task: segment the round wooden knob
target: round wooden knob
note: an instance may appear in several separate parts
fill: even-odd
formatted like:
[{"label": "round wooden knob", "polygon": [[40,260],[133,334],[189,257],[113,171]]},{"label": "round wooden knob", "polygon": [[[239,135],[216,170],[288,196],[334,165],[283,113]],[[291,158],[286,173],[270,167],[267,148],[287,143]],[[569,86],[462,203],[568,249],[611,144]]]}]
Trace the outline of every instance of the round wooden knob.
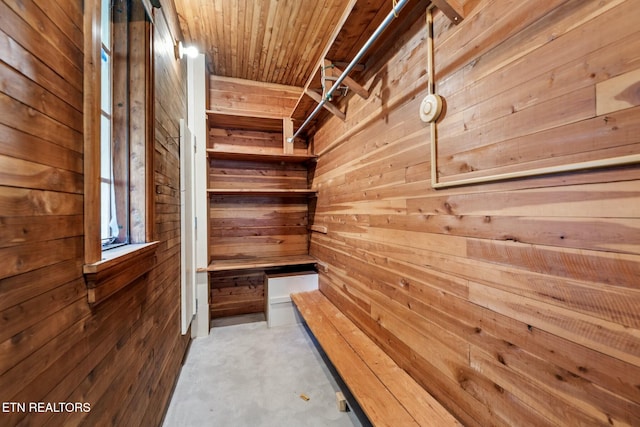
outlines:
[{"label": "round wooden knob", "polygon": [[433,122],[437,120],[442,110],[443,101],[441,97],[435,94],[428,94],[423,100],[420,107],[420,117],[423,122],[429,123]]}]

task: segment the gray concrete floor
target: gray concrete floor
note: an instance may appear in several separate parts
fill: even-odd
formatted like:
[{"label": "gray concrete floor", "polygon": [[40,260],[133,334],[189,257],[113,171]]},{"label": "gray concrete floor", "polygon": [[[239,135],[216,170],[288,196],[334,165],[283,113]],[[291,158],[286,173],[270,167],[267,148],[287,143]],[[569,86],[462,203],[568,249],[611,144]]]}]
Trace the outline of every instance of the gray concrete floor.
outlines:
[{"label": "gray concrete floor", "polygon": [[[340,389],[302,324],[269,328],[264,321],[213,327],[208,337],[194,339],[177,383],[164,423],[164,427],[209,426],[223,427],[264,426],[362,426],[354,412],[338,412],[335,394]],[[308,396],[309,400],[301,399],[302,394]]]}]

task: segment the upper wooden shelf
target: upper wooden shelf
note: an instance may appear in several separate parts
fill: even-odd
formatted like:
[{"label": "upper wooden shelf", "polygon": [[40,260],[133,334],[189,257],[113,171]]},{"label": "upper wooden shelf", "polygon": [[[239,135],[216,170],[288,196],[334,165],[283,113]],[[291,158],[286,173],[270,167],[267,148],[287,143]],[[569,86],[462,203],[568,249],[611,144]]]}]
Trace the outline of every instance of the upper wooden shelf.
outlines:
[{"label": "upper wooden shelf", "polygon": [[316,190],[308,189],[275,189],[259,188],[255,189],[233,188],[214,188],[212,189],[207,189],[207,193],[214,195],[235,195],[258,196],[271,196],[290,197],[311,196],[315,196],[317,192]]},{"label": "upper wooden shelf", "polygon": [[317,259],[312,256],[304,254],[305,255],[298,255],[271,257],[255,258],[230,259],[224,260],[215,260],[210,263],[207,269],[209,272],[255,269],[260,269],[274,267],[279,267],[316,264]]},{"label": "upper wooden shelf", "polygon": [[294,163],[304,163],[314,159],[318,156],[306,154],[281,154],[257,153],[237,152],[221,151],[213,149],[207,149],[208,156],[215,159],[228,160],[251,161],[277,162]]},{"label": "upper wooden shelf", "polygon": [[255,113],[252,115],[230,114],[211,110],[207,110],[208,124],[209,128],[238,129],[271,132],[283,132],[283,122],[282,117],[261,117]]}]

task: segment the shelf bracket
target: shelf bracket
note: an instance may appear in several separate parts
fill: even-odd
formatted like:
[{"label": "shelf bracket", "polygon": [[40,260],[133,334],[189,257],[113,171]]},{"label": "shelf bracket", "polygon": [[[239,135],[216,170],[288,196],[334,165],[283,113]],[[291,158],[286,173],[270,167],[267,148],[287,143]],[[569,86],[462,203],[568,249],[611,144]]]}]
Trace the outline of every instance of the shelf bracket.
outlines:
[{"label": "shelf bracket", "polygon": [[453,23],[457,25],[464,19],[465,15],[463,2],[460,0],[431,0],[432,4],[442,11]]},{"label": "shelf bracket", "polygon": [[331,62],[324,58],[320,65],[321,76],[322,92],[322,97],[327,99],[327,101],[332,101],[332,95],[327,96],[328,92],[330,95],[332,92],[333,83],[336,79],[333,76],[333,68]]},{"label": "shelf bracket", "polygon": [[347,120],[346,119],[346,114],[340,110],[334,105],[325,100],[324,105],[322,103],[323,99],[323,96],[311,89],[306,89],[305,94],[307,95],[319,104],[321,104],[323,107],[343,121]]},{"label": "shelf bracket", "polygon": [[[313,99],[320,98],[319,104],[316,107],[308,116],[302,124],[294,134],[293,138],[301,133],[304,129],[318,113],[320,109],[327,106],[327,99],[332,93],[344,80],[353,69],[359,62],[367,51],[375,42],[381,34],[398,15],[398,14],[409,0],[397,0],[397,4],[394,0],[394,6],[392,10],[369,38],[335,82],[331,90],[329,90],[324,98],[318,94],[315,98],[311,94],[312,92],[305,88],[305,93],[313,98]],[[340,114],[344,116],[344,112]]]}]

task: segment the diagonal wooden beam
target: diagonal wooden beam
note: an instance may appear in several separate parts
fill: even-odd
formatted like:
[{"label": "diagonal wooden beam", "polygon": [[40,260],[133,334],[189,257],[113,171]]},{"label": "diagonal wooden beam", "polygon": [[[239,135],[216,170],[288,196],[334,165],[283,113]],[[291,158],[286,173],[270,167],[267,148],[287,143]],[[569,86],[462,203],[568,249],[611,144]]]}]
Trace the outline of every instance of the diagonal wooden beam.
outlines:
[{"label": "diagonal wooden beam", "polygon": [[[369,91],[363,87],[353,79],[348,76],[341,82],[344,84],[361,97],[368,100],[369,95]],[[334,64],[332,71],[335,77],[339,76],[344,72],[338,68]]]},{"label": "diagonal wooden beam", "polygon": [[[322,106],[333,114],[339,118],[344,121],[346,120],[346,114],[340,110],[334,105],[329,102],[327,102]],[[305,94],[312,98],[312,99],[318,103],[322,102],[322,97],[323,96],[312,90],[308,89],[305,92]]]}]

